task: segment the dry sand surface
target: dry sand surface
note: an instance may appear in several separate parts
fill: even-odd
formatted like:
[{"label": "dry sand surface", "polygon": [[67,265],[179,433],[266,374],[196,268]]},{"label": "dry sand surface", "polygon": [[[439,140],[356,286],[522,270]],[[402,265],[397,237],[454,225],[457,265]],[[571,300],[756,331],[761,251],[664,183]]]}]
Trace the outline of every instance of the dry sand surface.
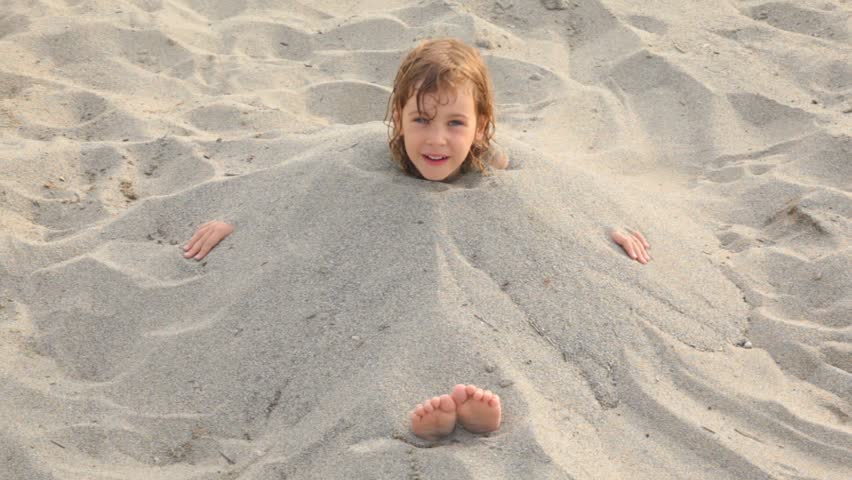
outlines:
[{"label": "dry sand surface", "polygon": [[[0,480],[211,479],[852,479],[852,287],[849,239],[852,232],[852,1],[507,0],[463,2],[207,0],[3,0],[0,16]],[[437,184],[406,177],[389,162],[383,116],[393,75],[402,55],[422,38],[455,36],[479,47],[493,71],[499,111],[498,140],[511,154],[511,169]],[[458,382],[478,384],[499,393],[505,406],[503,429],[481,437],[460,431],[433,445],[408,434],[407,411],[427,397],[447,392]],[[236,222],[237,230],[202,262],[183,259],[179,248],[200,223],[215,218]],[[650,265],[631,262],[605,235],[610,225],[638,225],[653,245]]]}]

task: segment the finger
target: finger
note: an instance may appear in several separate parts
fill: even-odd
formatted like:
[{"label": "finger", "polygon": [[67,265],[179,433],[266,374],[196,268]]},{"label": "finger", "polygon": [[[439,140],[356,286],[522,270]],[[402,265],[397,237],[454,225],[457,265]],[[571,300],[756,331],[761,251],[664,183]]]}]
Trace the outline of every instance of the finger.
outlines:
[{"label": "finger", "polygon": [[641,263],[642,259],[640,252],[640,248],[638,240],[632,237],[628,237],[627,241],[629,244],[631,253],[631,258]]},{"label": "finger", "polygon": [[631,238],[625,236],[620,243],[619,243],[624,250],[630,258],[635,259],[637,258],[634,244]]},{"label": "finger", "polygon": [[218,244],[222,237],[217,236],[213,231],[209,235],[204,238],[202,245],[199,252],[195,257],[197,260],[201,260]]},{"label": "finger", "polygon": [[202,226],[198,228],[187,244],[183,249],[187,250],[191,249],[194,245],[204,234],[207,230],[206,226],[202,224]]},{"label": "finger", "polygon": [[200,252],[204,245],[206,240],[212,235],[212,230],[207,230],[193,245],[185,254],[186,257],[191,257],[195,256],[196,260],[202,258],[197,256]]},{"label": "finger", "polygon": [[638,239],[631,237],[630,240],[635,254],[635,258],[638,262],[643,264],[647,263],[645,256],[644,249],[641,243]]},{"label": "finger", "polygon": [[187,251],[192,248],[194,244],[202,234],[201,230],[196,230],[192,236],[183,247]]},{"label": "finger", "polygon": [[649,259],[646,252],[645,253],[644,246],[637,240],[635,240],[638,257],[637,259],[640,263],[645,264],[647,263]]},{"label": "finger", "polygon": [[641,243],[644,247],[644,248],[648,249],[650,248],[650,244],[649,243],[645,238],[642,233],[636,230],[634,230],[630,233],[632,233],[634,237],[638,238]]},{"label": "finger", "polygon": [[184,255],[184,256],[188,258],[194,256],[200,249],[202,245],[204,236],[206,235],[206,232],[200,232],[196,235],[200,235],[189,245],[188,244],[188,249]]},{"label": "finger", "polygon": [[184,258],[189,258],[196,254],[197,252],[200,248],[200,243],[197,241],[191,245],[187,245],[187,249],[184,254]]},{"label": "finger", "polygon": [[646,249],[646,247],[640,236],[637,236],[638,232],[635,232],[633,238],[638,250],[639,258],[643,260],[643,264],[650,261],[650,257]]},{"label": "finger", "polygon": [[644,245],[640,242],[639,246],[640,246],[642,256],[644,260],[644,263],[648,263],[651,259],[651,258]]}]

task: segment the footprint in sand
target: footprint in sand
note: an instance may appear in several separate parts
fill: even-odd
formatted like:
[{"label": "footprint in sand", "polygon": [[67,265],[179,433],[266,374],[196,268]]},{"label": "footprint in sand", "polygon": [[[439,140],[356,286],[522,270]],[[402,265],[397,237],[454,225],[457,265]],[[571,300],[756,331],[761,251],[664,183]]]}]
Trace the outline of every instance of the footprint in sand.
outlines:
[{"label": "footprint in sand", "polygon": [[192,57],[191,53],[175,41],[159,31],[141,30],[130,30],[100,23],[81,24],[72,30],[56,34],[33,37],[29,42],[34,50],[50,60],[55,66],[64,66],[69,64],[88,63],[93,59],[118,57],[137,67],[158,73]]},{"label": "footprint in sand", "polygon": [[801,109],[787,106],[759,94],[745,93],[727,94],[727,99],[740,119],[753,128],[749,129],[752,134],[758,133],[766,137],[768,141],[780,141],[797,137],[808,131],[813,129],[812,123],[813,115]]},{"label": "footprint in sand", "polygon": [[390,95],[390,89],[385,87],[365,82],[347,81],[334,81],[314,85],[308,88],[307,95],[307,102],[309,110],[315,115],[324,117],[334,122],[346,124],[356,124],[374,121],[382,121],[385,116],[388,99]]},{"label": "footprint in sand", "polygon": [[676,145],[705,143],[706,132],[703,126],[715,121],[718,113],[712,106],[716,101],[716,95],[703,83],[665,57],[657,55],[647,50],[642,50],[615,63],[611,71],[611,82],[615,84],[611,89],[615,95],[628,101],[651,138],[658,138]]},{"label": "footprint in sand", "polygon": [[737,161],[732,165],[716,168],[708,167],[707,173],[704,174],[704,178],[716,183],[731,183],[749,175],[758,176],[762,175],[774,169],[779,163],[783,163],[787,157],[781,156],[771,156],[762,158],[760,162],[744,159]]},{"label": "footprint in sand", "polygon": [[214,20],[220,20],[236,16],[240,14],[246,10],[248,2],[245,0],[183,0],[182,4],[209,19]]},{"label": "footprint in sand", "polygon": [[396,18],[388,16],[373,16],[361,19],[357,18],[350,22],[341,25],[328,31],[324,31],[316,38],[319,48],[327,50],[344,49],[348,51],[367,50],[386,50],[389,45],[396,45],[404,50],[412,41],[413,37],[408,26]]},{"label": "footprint in sand", "polygon": [[843,94],[849,91],[852,87],[852,62],[832,61],[816,67],[813,77],[813,81],[822,88],[833,93]]},{"label": "footprint in sand", "polygon": [[336,80],[348,80],[359,81],[384,86],[391,86],[399,63],[405,52],[392,50],[384,51],[326,51],[318,52],[313,58],[319,70],[330,75]]},{"label": "footprint in sand", "polygon": [[133,3],[135,7],[136,7],[146,12],[151,13],[159,11],[163,9],[163,0],[135,0]]},{"label": "footprint in sand", "polygon": [[20,98],[26,101],[18,105],[17,114],[25,123],[60,129],[72,128],[94,120],[113,108],[110,101],[99,95],[85,91],[62,91],[44,92],[45,87],[34,85],[21,93]]},{"label": "footprint in sand", "polygon": [[745,173],[743,168],[739,166],[733,166],[715,170],[713,170],[705,174],[704,177],[709,180],[718,183],[729,183],[740,179]]},{"label": "footprint in sand", "polygon": [[298,61],[302,61],[308,58],[314,51],[315,36],[308,32],[280,23],[253,21],[242,21],[223,29],[222,36],[225,43],[224,47],[225,51],[238,53],[252,57],[275,57]]},{"label": "footprint in sand", "polygon": [[[820,350],[827,363],[852,375],[852,345],[845,342],[827,342],[822,345]],[[848,423],[850,419],[847,414],[845,423]]]},{"label": "footprint in sand", "polygon": [[790,2],[771,2],[752,7],[743,13],[756,20],[765,22],[776,28],[790,32],[837,41],[845,41],[849,36],[846,24],[849,18],[849,14],[838,12],[821,11],[798,6]]},{"label": "footprint in sand", "polygon": [[539,66],[514,59],[494,55],[490,55],[485,57],[493,81],[497,103],[531,104],[543,101],[553,96],[562,94],[566,89],[566,84],[552,72]]},{"label": "footprint in sand", "polygon": [[153,141],[129,146],[127,150],[129,159],[136,164],[134,195],[141,198],[153,195],[166,195],[184,189],[189,185],[196,185],[212,178],[215,172],[210,164],[201,159],[188,142],[173,137],[157,139]]},{"label": "footprint in sand", "polygon": [[635,27],[650,33],[659,34],[663,34],[667,32],[668,28],[666,24],[658,19],[646,16],[634,15],[627,18],[629,24]]},{"label": "footprint in sand", "polygon": [[221,133],[230,132],[260,131],[278,129],[282,129],[286,131],[305,127],[307,122],[295,112],[276,107],[272,108],[264,106],[251,105],[229,100],[220,100],[194,109],[184,114],[184,118],[195,127],[204,131]]},{"label": "footprint in sand", "polygon": [[1,18],[0,19],[0,39],[13,34],[28,30],[31,21],[25,16],[16,14],[12,14]]}]

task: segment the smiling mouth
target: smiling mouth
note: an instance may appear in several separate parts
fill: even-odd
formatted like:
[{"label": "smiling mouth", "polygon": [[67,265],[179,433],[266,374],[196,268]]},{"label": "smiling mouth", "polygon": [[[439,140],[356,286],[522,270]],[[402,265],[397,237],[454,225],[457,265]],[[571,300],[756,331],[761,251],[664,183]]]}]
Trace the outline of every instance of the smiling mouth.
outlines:
[{"label": "smiling mouth", "polygon": [[422,157],[425,160],[429,163],[434,164],[439,164],[444,162],[448,160],[449,158],[448,156],[434,155],[429,155],[423,154]]}]

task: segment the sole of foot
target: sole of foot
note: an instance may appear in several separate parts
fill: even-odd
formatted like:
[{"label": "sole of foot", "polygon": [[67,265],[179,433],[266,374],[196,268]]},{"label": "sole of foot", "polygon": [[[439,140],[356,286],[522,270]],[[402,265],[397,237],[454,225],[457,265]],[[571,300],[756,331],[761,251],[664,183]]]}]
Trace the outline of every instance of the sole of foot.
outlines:
[{"label": "sole of foot", "polygon": [[455,403],[457,421],[467,430],[474,433],[487,433],[495,431],[500,427],[502,417],[500,397],[489,390],[484,390],[473,385],[465,385],[459,384],[454,387],[450,396]]},{"label": "sole of foot", "polygon": [[411,423],[411,430],[416,436],[426,440],[437,440],[448,435],[453,431],[457,419],[456,404],[454,400],[448,395],[443,395],[429,399],[417,405],[410,415]]}]

